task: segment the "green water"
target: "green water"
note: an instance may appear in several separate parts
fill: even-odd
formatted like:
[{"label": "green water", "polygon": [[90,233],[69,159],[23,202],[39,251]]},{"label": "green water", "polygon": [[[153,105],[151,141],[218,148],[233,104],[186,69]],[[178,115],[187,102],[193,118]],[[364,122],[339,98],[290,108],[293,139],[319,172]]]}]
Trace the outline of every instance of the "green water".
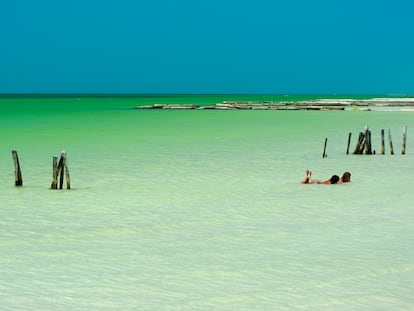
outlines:
[{"label": "green water", "polygon": [[[414,142],[410,131],[414,126],[413,114],[409,112],[315,111],[191,111],[133,110],[134,105],[160,103],[185,103],[210,104],[228,100],[278,100],[270,96],[236,95],[181,96],[177,95],[151,96],[0,97],[0,117],[2,128],[0,139],[0,304],[3,310],[385,310],[409,310],[413,308],[414,252],[411,243],[414,236],[413,183],[411,175],[414,161]],[[395,154],[368,156],[345,155],[348,132],[353,132],[351,150],[355,146],[357,133],[367,124],[371,127],[375,149],[379,152],[380,128],[390,128],[393,135]],[[52,156],[65,149],[68,153],[72,190],[49,191],[52,178]],[[320,186],[299,184],[306,168],[311,168],[315,178],[323,179],[347,170],[352,172],[352,183],[344,185]],[[23,172],[24,187],[15,188],[11,149],[18,149]],[[401,132],[404,125],[408,126],[407,155],[401,156]],[[328,137],[328,158],[321,158],[324,138]]]}]

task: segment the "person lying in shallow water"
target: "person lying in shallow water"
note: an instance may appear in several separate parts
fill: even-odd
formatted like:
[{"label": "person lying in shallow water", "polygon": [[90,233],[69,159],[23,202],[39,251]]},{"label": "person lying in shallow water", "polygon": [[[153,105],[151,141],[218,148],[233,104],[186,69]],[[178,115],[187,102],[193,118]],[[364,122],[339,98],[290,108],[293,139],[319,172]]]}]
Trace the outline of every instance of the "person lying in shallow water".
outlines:
[{"label": "person lying in shallow water", "polygon": [[330,184],[345,183],[350,182],[351,174],[348,172],[344,172],[341,178],[337,175],[333,175],[330,179],[324,181],[312,180],[311,179],[312,172],[310,170],[306,170],[306,175],[305,179],[300,182],[303,184]]}]

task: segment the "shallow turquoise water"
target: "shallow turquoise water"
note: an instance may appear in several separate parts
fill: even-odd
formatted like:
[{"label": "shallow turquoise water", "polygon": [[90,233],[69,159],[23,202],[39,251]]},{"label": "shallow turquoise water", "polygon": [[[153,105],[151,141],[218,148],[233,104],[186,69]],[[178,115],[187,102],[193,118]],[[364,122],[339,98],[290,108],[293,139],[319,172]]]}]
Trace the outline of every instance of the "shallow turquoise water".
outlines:
[{"label": "shallow turquoise water", "polygon": [[[302,111],[192,111],[133,110],[134,103],[153,103],[161,98],[34,98],[0,100],[0,118],[3,130],[0,136],[0,303],[3,310],[136,310],[410,310],[414,305],[414,250],[411,245],[414,236],[413,183],[412,178],[414,142],[409,130],[414,128],[413,114],[408,112]],[[395,154],[368,156],[345,155],[348,133],[353,132],[351,150],[355,146],[357,134],[368,124],[372,130],[375,150],[379,151],[380,128],[392,129]],[[52,157],[63,149],[67,150],[73,190],[49,191],[52,176]],[[323,179],[347,170],[352,172],[351,184],[330,186],[299,184],[306,168],[311,168],[315,178]],[[23,172],[24,188],[15,188],[11,149],[18,149]],[[400,155],[403,125],[408,125],[407,155]],[[328,158],[321,158],[324,138],[328,136]]]}]

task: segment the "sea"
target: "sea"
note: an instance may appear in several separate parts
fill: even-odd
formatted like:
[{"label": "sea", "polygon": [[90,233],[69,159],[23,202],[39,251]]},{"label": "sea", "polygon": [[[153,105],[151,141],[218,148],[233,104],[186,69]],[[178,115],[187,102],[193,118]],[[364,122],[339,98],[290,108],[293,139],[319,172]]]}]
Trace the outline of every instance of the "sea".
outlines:
[{"label": "sea", "polygon": [[[207,105],[232,100],[285,101],[328,97],[312,95],[4,95],[0,97],[0,310],[334,310],[414,310],[414,134],[414,113],[400,110],[374,111],[349,110],[339,111],[190,110],[134,109],[137,105],[178,103]],[[71,189],[50,190],[53,174],[52,158],[65,150],[67,155]],[[352,174],[350,183],[331,185],[301,185],[306,169],[312,170],[312,177],[321,181],[349,170]],[[371,131],[374,155],[353,155],[358,135],[368,127]],[[11,150],[17,150],[22,172],[23,186],[17,188]],[[381,129],[386,130],[385,154],[381,154]],[[402,155],[403,129],[407,125],[406,153]],[[394,154],[390,154],[388,130],[392,138]],[[350,152],[346,153],[349,133],[351,133]],[[326,157],[322,157],[326,137]]]}]

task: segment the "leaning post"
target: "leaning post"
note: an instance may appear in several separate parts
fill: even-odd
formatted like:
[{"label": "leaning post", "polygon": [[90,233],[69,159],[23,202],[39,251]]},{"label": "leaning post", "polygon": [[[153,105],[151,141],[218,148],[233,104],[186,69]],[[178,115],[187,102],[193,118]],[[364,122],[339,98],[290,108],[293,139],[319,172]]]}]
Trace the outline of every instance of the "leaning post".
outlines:
[{"label": "leaning post", "polygon": [[[66,151],[62,150],[60,158],[58,163],[58,159],[57,155],[53,156],[53,177],[51,189],[63,189],[63,185],[65,177],[66,177],[66,187],[67,189],[71,189],[70,182],[70,176],[68,166]],[[58,186],[58,182],[59,180],[59,184]]]},{"label": "leaning post", "polygon": [[389,128],[388,131],[389,142],[390,148],[390,154],[393,155],[394,153],[393,149],[393,145],[392,141],[391,132]]},{"label": "leaning post", "polygon": [[55,154],[53,157],[53,169],[51,189],[57,189],[57,179],[58,175],[57,162],[57,157]]},{"label": "leaning post", "polygon": [[357,144],[355,149],[353,153],[354,154],[362,154],[365,146],[365,140],[366,138],[364,133],[360,131]]},{"label": "leaning post", "polygon": [[326,151],[327,143],[328,138],[325,138],[324,148],[322,157],[324,158],[327,157]]},{"label": "leaning post", "polygon": [[62,151],[63,164],[64,166],[65,171],[66,183],[67,189],[70,189],[70,176],[68,167],[68,163],[67,156],[65,151]]},{"label": "leaning post", "polygon": [[402,155],[405,155],[406,151],[406,142],[407,130],[407,126],[404,126],[403,131],[403,138],[402,151]]},{"label": "leaning post", "polygon": [[350,131],[348,138],[347,148],[346,153],[348,156],[349,152],[350,145],[352,133]]},{"label": "leaning post", "polygon": [[22,186],[23,184],[21,169],[17,152],[17,150],[12,150],[12,155],[14,164],[15,172],[15,186]]},{"label": "leaning post", "polygon": [[61,154],[61,157],[60,157],[57,169],[58,169],[59,181],[59,189],[61,189],[63,188],[64,174],[64,161],[63,154]]},{"label": "leaning post", "polygon": [[385,144],[384,133],[384,129],[381,129],[381,154],[384,155],[385,153]]}]

